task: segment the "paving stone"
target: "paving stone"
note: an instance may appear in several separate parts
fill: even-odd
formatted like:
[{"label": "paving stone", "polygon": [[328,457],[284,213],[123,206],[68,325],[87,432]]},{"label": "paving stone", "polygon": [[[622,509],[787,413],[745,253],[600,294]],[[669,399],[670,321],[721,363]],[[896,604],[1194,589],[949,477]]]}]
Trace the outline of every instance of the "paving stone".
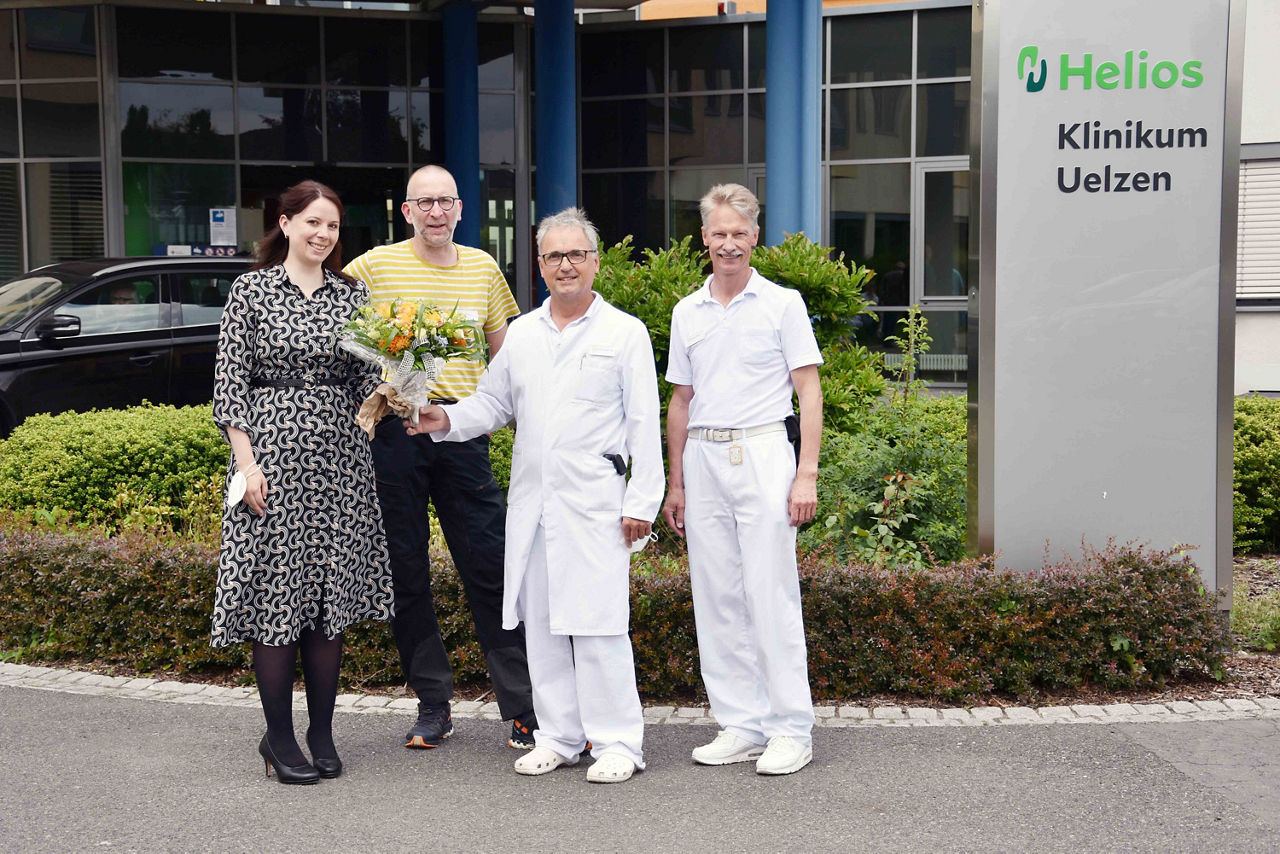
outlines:
[{"label": "paving stone", "polygon": [[487,702],[480,706],[477,712],[482,715],[486,716],[493,715],[497,715],[500,720],[501,716],[498,704],[495,702]]},{"label": "paving stone", "polygon": [[685,723],[700,726],[709,726],[716,725],[717,721],[709,715],[702,718],[687,719],[683,718],[679,719],[679,723]]},{"label": "paving stone", "polygon": [[856,727],[862,725],[861,720],[841,717],[823,719],[819,724],[824,727],[841,728]]},{"label": "paving stone", "polygon": [[1172,714],[1170,709],[1166,706],[1162,704],[1134,704],[1134,708],[1140,715],[1157,717],[1162,716],[1168,716]]},{"label": "paving stone", "polygon": [[1198,708],[1203,711],[1210,712],[1220,712],[1230,710],[1223,702],[1214,700],[1196,700],[1191,702]]},{"label": "paving stone", "polygon": [[40,666],[25,666],[25,675],[32,678],[38,678],[47,676],[55,673],[59,674],[64,671],[56,671],[52,668]]},{"label": "paving stone", "polygon": [[128,679],[121,687],[133,690],[137,690],[149,688],[157,684],[157,680],[153,678],[140,677],[138,678]]},{"label": "paving stone", "polygon": [[1201,710],[1192,702],[1180,701],[1172,701],[1166,704],[1172,712],[1181,715],[1192,714]]},{"label": "paving stone", "polygon": [[70,684],[78,682],[86,678],[89,674],[78,671],[61,671],[55,676],[51,676],[51,680],[60,684]]},{"label": "paving stone", "polygon": [[1077,716],[1084,717],[1103,717],[1105,714],[1101,706],[1089,704],[1078,704],[1069,706]]},{"label": "paving stone", "polygon": [[971,709],[971,713],[974,718],[980,720],[988,721],[1000,719],[1004,716],[1004,711],[1000,707],[985,706]]},{"label": "paving stone", "polygon": [[383,708],[388,704],[389,698],[385,696],[366,695],[357,701],[354,705],[358,708]]},{"label": "paving stone", "polygon": [[706,717],[706,710],[700,707],[680,707],[675,710],[674,716],[678,718],[701,718]]},{"label": "paving stone", "polygon": [[418,700],[414,698],[401,697],[393,700],[388,704],[387,708],[395,710],[399,710],[416,713],[418,709]]},{"label": "paving stone", "polygon": [[814,713],[816,718],[830,718],[835,717],[837,711],[835,707],[829,706],[814,706]]},{"label": "paving stone", "polygon": [[337,707],[350,707],[355,705],[364,696],[360,694],[344,693],[337,695],[335,703]]},{"label": "paving stone", "polygon": [[[194,694],[204,689],[205,686],[199,683],[187,683],[175,681],[165,681],[159,682],[152,686],[153,690],[182,695]],[[299,692],[294,692],[295,698]]]},{"label": "paving stone", "polygon": [[859,706],[842,706],[838,708],[838,717],[856,719],[867,719],[871,716],[868,708]]},{"label": "paving stone", "polygon": [[665,717],[672,715],[675,711],[675,706],[651,706],[644,710],[646,715],[652,715]]},{"label": "paving stone", "polygon": [[1005,709],[1005,715],[1007,719],[1023,722],[1039,722],[1040,718],[1036,710],[1028,707],[1010,707]]},{"label": "paving stone", "polygon": [[902,708],[895,706],[885,706],[872,709],[872,718],[880,720],[896,720],[905,719],[905,715]]},{"label": "paving stone", "polygon": [[1138,713],[1133,705],[1126,703],[1117,703],[1102,706],[1103,711],[1109,716],[1116,717],[1128,717]]},{"label": "paving stone", "polygon": [[975,719],[968,709],[960,708],[944,708],[940,710],[941,717],[945,720],[961,722],[970,722]]},{"label": "paving stone", "polygon": [[1076,718],[1075,714],[1069,707],[1063,706],[1052,706],[1039,709],[1039,715],[1043,720],[1054,721]]},{"label": "paving stone", "polygon": [[1259,697],[1255,699],[1255,703],[1264,709],[1271,710],[1280,710],[1280,698],[1272,697]]},{"label": "paving stone", "polygon": [[208,685],[202,691],[197,692],[199,696],[204,697],[218,698],[225,697],[230,690],[222,686]]},{"label": "paving stone", "polygon": [[452,703],[452,714],[473,714],[483,705],[477,701],[456,701]]},{"label": "paving stone", "polygon": [[938,719],[938,714],[937,710],[930,708],[917,708],[913,707],[907,709],[907,718],[912,719],[929,721]]},{"label": "paving stone", "polygon": [[1261,707],[1252,700],[1244,698],[1231,698],[1223,701],[1226,706],[1232,710],[1249,712],[1256,711]]}]

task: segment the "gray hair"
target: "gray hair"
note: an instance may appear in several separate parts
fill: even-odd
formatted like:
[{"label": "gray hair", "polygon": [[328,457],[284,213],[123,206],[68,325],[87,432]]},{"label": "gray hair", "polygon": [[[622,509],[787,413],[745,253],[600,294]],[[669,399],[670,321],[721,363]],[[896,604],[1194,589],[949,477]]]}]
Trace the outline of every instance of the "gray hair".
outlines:
[{"label": "gray hair", "polygon": [[598,231],[582,209],[575,207],[570,207],[556,213],[546,216],[539,222],[536,232],[536,243],[540,253],[545,236],[551,229],[561,227],[581,229],[589,240],[592,250],[598,250],[599,242],[599,236]]},{"label": "gray hair", "polygon": [[759,203],[757,198],[747,187],[734,183],[714,185],[702,198],[699,204],[702,223],[705,227],[710,216],[717,208],[727,205],[749,221],[753,229],[758,229]]}]

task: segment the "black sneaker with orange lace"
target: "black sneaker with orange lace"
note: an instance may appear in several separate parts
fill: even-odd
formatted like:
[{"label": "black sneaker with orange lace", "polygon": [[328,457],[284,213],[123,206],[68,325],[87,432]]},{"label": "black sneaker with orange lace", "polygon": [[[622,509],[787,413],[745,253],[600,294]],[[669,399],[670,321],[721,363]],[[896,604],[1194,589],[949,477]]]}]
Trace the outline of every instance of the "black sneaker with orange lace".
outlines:
[{"label": "black sneaker with orange lace", "polygon": [[508,745],[513,748],[524,750],[531,750],[535,745],[533,732],[537,727],[537,721],[534,712],[530,711],[513,719],[511,734],[508,740]]},{"label": "black sneaker with orange lace", "polygon": [[453,734],[453,729],[449,704],[438,705],[430,705],[420,702],[418,718],[415,724],[406,735],[406,747],[420,749],[435,748],[446,738]]}]

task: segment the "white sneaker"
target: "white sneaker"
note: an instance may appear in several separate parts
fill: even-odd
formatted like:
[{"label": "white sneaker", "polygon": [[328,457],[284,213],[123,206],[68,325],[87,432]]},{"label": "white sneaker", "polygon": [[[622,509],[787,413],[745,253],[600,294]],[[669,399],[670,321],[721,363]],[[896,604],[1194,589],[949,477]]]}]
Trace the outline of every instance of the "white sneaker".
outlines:
[{"label": "white sneaker", "polygon": [[545,774],[563,765],[577,765],[578,757],[567,759],[547,747],[536,746],[527,754],[514,762],[514,769],[517,773],[528,776],[535,776]]},{"label": "white sneaker", "polygon": [[782,775],[794,773],[809,764],[812,759],[812,747],[788,736],[776,736],[770,739],[767,747],[756,763],[757,774],[768,775]]},{"label": "white sneaker", "polygon": [[587,781],[594,783],[614,783],[626,781],[632,777],[637,767],[631,759],[621,753],[605,751],[587,770]]},{"label": "white sneaker", "polygon": [[765,752],[764,746],[738,737],[722,729],[712,742],[694,749],[692,753],[693,762],[704,765],[725,765],[755,760]]}]

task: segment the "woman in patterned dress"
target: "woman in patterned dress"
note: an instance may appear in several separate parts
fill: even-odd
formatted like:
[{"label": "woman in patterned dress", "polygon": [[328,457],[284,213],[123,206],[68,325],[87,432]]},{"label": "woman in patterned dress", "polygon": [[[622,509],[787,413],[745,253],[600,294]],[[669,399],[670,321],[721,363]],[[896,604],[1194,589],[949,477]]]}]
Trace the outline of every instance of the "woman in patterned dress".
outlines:
[{"label": "woman in patterned dress", "polygon": [[[331,727],[339,674],[343,629],[362,620],[389,620],[392,610],[391,578],[367,436],[353,420],[360,403],[380,382],[377,371],[335,347],[338,330],[370,296],[366,285],[341,273],[339,230],[343,207],[331,188],[306,180],[281,194],[279,224],[260,242],[256,267],[233,282],[221,321],[212,416],[232,447],[227,483],[238,470],[248,482],[243,501],[225,509],[211,640],[215,646],[252,641],[254,670],[268,729],[259,746],[269,777],[273,767],[281,783],[310,783],[342,773]],[[310,724],[306,738],[312,761],[301,752],[292,727],[292,688],[300,650]]]}]

